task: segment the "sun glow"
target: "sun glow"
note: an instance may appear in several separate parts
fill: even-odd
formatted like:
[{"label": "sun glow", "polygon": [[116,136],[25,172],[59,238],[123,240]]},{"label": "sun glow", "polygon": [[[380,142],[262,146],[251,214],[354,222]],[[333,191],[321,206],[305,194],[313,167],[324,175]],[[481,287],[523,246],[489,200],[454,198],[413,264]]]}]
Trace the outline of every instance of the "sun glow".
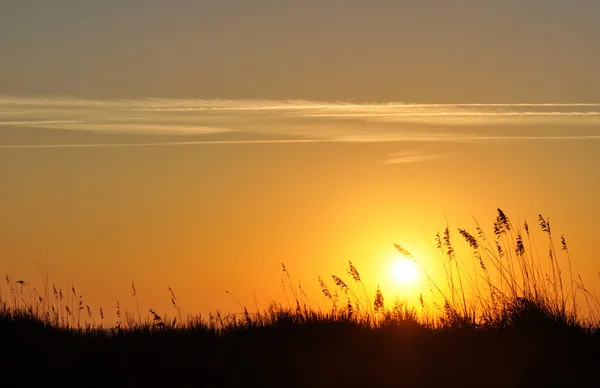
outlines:
[{"label": "sun glow", "polygon": [[417,277],[418,271],[417,265],[413,261],[406,259],[402,259],[397,261],[393,264],[392,271],[393,276],[395,281],[402,284],[410,284],[414,283]]}]

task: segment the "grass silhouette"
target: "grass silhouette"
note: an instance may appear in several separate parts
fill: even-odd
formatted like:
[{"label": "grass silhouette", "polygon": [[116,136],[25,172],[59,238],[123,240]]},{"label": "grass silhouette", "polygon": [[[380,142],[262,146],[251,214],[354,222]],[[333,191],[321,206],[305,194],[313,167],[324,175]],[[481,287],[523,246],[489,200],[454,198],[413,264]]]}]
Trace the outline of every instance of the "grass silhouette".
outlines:
[{"label": "grass silhouette", "polygon": [[5,278],[9,293],[0,294],[1,386],[190,386],[213,387],[246,386],[270,387],[341,386],[568,386],[593,384],[597,379],[596,371],[600,366],[599,301],[595,294],[585,287],[579,275],[573,275],[567,241],[561,236],[559,246],[568,271],[564,275],[556,250],[549,219],[539,216],[538,225],[548,240],[548,256],[540,256],[534,248],[528,224],[514,225],[502,210],[498,209],[491,234],[487,235],[477,222],[475,234],[460,228],[456,231],[473,255],[466,259],[455,250],[453,233],[447,228],[434,237],[445,284],[438,284],[408,250],[395,244],[398,253],[421,266],[433,293],[444,302],[427,304],[420,297],[421,311],[398,300],[389,306],[379,288],[370,296],[356,267],[350,261],[347,273],[350,282],[334,274],[332,288],[319,276],[323,296],[331,302],[330,310],[317,309],[307,305],[303,289],[294,286],[287,268],[283,264],[283,279],[290,302],[287,306],[274,302],[265,310],[252,313],[240,303],[240,314],[183,317],[174,292],[169,288],[172,304],[176,312],[173,318],[162,316],[152,310],[146,319],[141,314],[134,283],[131,290],[136,302],[136,313],[122,312],[117,302],[116,323],[106,324],[101,308],[97,317],[74,288],[66,292],[50,284],[46,276],[42,294],[26,282]]}]

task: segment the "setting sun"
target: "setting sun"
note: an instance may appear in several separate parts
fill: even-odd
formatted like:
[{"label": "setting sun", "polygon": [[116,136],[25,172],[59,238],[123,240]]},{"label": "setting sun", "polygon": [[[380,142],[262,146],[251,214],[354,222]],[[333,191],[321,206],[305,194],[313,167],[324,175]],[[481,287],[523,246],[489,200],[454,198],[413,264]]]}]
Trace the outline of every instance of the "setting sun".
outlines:
[{"label": "setting sun", "polygon": [[392,270],[393,277],[398,283],[405,284],[413,283],[416,280],[418,271],[417,265],[413,261],[406,259],[401,259],[394,263]]}]

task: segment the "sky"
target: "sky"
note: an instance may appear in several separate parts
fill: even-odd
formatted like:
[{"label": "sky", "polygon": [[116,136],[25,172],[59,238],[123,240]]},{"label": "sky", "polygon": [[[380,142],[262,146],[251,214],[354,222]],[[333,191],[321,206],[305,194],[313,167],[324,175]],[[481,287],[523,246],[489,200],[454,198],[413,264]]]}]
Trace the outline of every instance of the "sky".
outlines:
[{"label": "sky", "polygon": [[272,299],[285,298],[280,287],[282,262],[305,289],[312,304],[324,304],[316,277],[343,274],[350,259],[373,287],[380,283],[388,294],[418,292],[398,289],[388,277],[394,242],[408,247],[426,263],[431,260],[428,246],[436,232],[447,227],[474,228],[473,216],[490,226],[498,206],[516,219],[534,224],[539,212],[552,218],[555,230],[565,234],[578,271],[590,287],[596,287],[599,249],[594,242],[600,192],[600,54],[595,37],[600,36],[600,3],[593,1],[311,1],[104,1],[100,2],[4,0],[0,6],[0,198],[0,271],[39,284],[41,262],[59,287],[74,284],[94,306],[132,305],[130,284],[134,280],[143,306],[169,309],[168,285],[174,289],[185,311],[236,310],[237,302],[226,289],[244,304],[264,306]]}]

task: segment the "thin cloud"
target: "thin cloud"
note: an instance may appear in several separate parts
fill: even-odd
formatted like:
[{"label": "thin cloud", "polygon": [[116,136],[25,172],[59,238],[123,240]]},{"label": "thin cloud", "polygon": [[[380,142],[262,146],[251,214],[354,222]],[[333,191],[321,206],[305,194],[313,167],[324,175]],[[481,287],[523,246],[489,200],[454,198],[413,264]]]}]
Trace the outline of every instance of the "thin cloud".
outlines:
[{"label": "thin cloud", "polygon": [[50,149],[55,148],[103,148],[136,147],[178,146],[205,145],[233,145],[238,144],[242,145],[247,144],[288,144],[317,143],[334,142],[334,140],[304,139],[295,139],[293,140],[226,140],[204,141],[159,142],[133,143],[90,143],[68,144],[33,144],[11,145],[0,145],[0,148],[11,149],[42,149],[46,148]]},{"label": "thin cloud", "polygon": [[[598,138],[593,134],[570,133],[568,127],[579,125],[600,127],[600,103],[490,104],[423,104],[394,102],[379,104],[366,104],[297,100],[270,101],[266,100],[183,99],[117,99],[97,100],[55,97],[22,97],[0,96],[0,127],[21,127],[116,133],[183,135],[215,135],[230,132],[255,135],[295,142],[316,141],[367,142],[543,140],[592,140]],[[518,126],[523,129],[523,136],[508,136],[500,132],[495,136],[462,133],[464,128],[488,125]],[[562,124],[566,128],[558,133],[526,132],[530,125]],[[236,144],[229,141],[220,144]],[[243,140],[247,144],[255,142]]]},{"label": "thin cloud", "polygon": [[385,116],[394,117],[435,117],[458,116],[466,117],[473,116],[488,116],[492,117],[497,116],[517,117],[526,116],[600,116],[600,112],[453,112],[423,112],[422,113],[408,112],[372,113],[335,113],[329,114],[325,113],[321,114],[304,115],[303,117],[381,117]]},{"label": "thin cloud", "polygon": [[217,134],[231,131],[226,128],[210,127],[199,125],[185,125],[162,123],[164,124],[154,124],[123,122],[110,123],[77,121],[67,122],[32,122],[26,126],[33,128],[62,129],[72,131],[83,131],[113,133],[146,134],[170,134],[196,135]]},{"label": "thin cloud", "polygon": [[21,121],[15,120],[13,121],[0,121],[0,126],[39,126],[56,125],[60,125],[60,126],[78,123],[82,122],[71,120],[35,120]]},{"label": "thin cloud", "polygon": [[[600,135],[596,136],[548,136],[544,137],[532,136],[508,136],[498,137],[486,136],[442,137],[411,137],[397,138],[392,140],[388,139],[293,139],[233,140],[187,141],[153,142],[127,143],[78,143],[56,144],[16,144],[0,145],[0,149],[31,149],[74,148],[149,147],[172,146],[183,146],[238,145],[269,144],[296,144],[319,143],[391,143],[448,142],[507,141],[531,141],[546,140],[553,141],[576,140],[600,140]],[[440,157],[435,155],[399,154],[392,154],[383,163],[385,164],[414,162]]]},{"label": "thin cloud", "polygon": [[396,153],[389,156],[386,160],[382,161],[382,164],[402,164],[420,162],[439,158],[439,155],[429,154],[422,154],[407,152],[402,152],[400,153]]}]

